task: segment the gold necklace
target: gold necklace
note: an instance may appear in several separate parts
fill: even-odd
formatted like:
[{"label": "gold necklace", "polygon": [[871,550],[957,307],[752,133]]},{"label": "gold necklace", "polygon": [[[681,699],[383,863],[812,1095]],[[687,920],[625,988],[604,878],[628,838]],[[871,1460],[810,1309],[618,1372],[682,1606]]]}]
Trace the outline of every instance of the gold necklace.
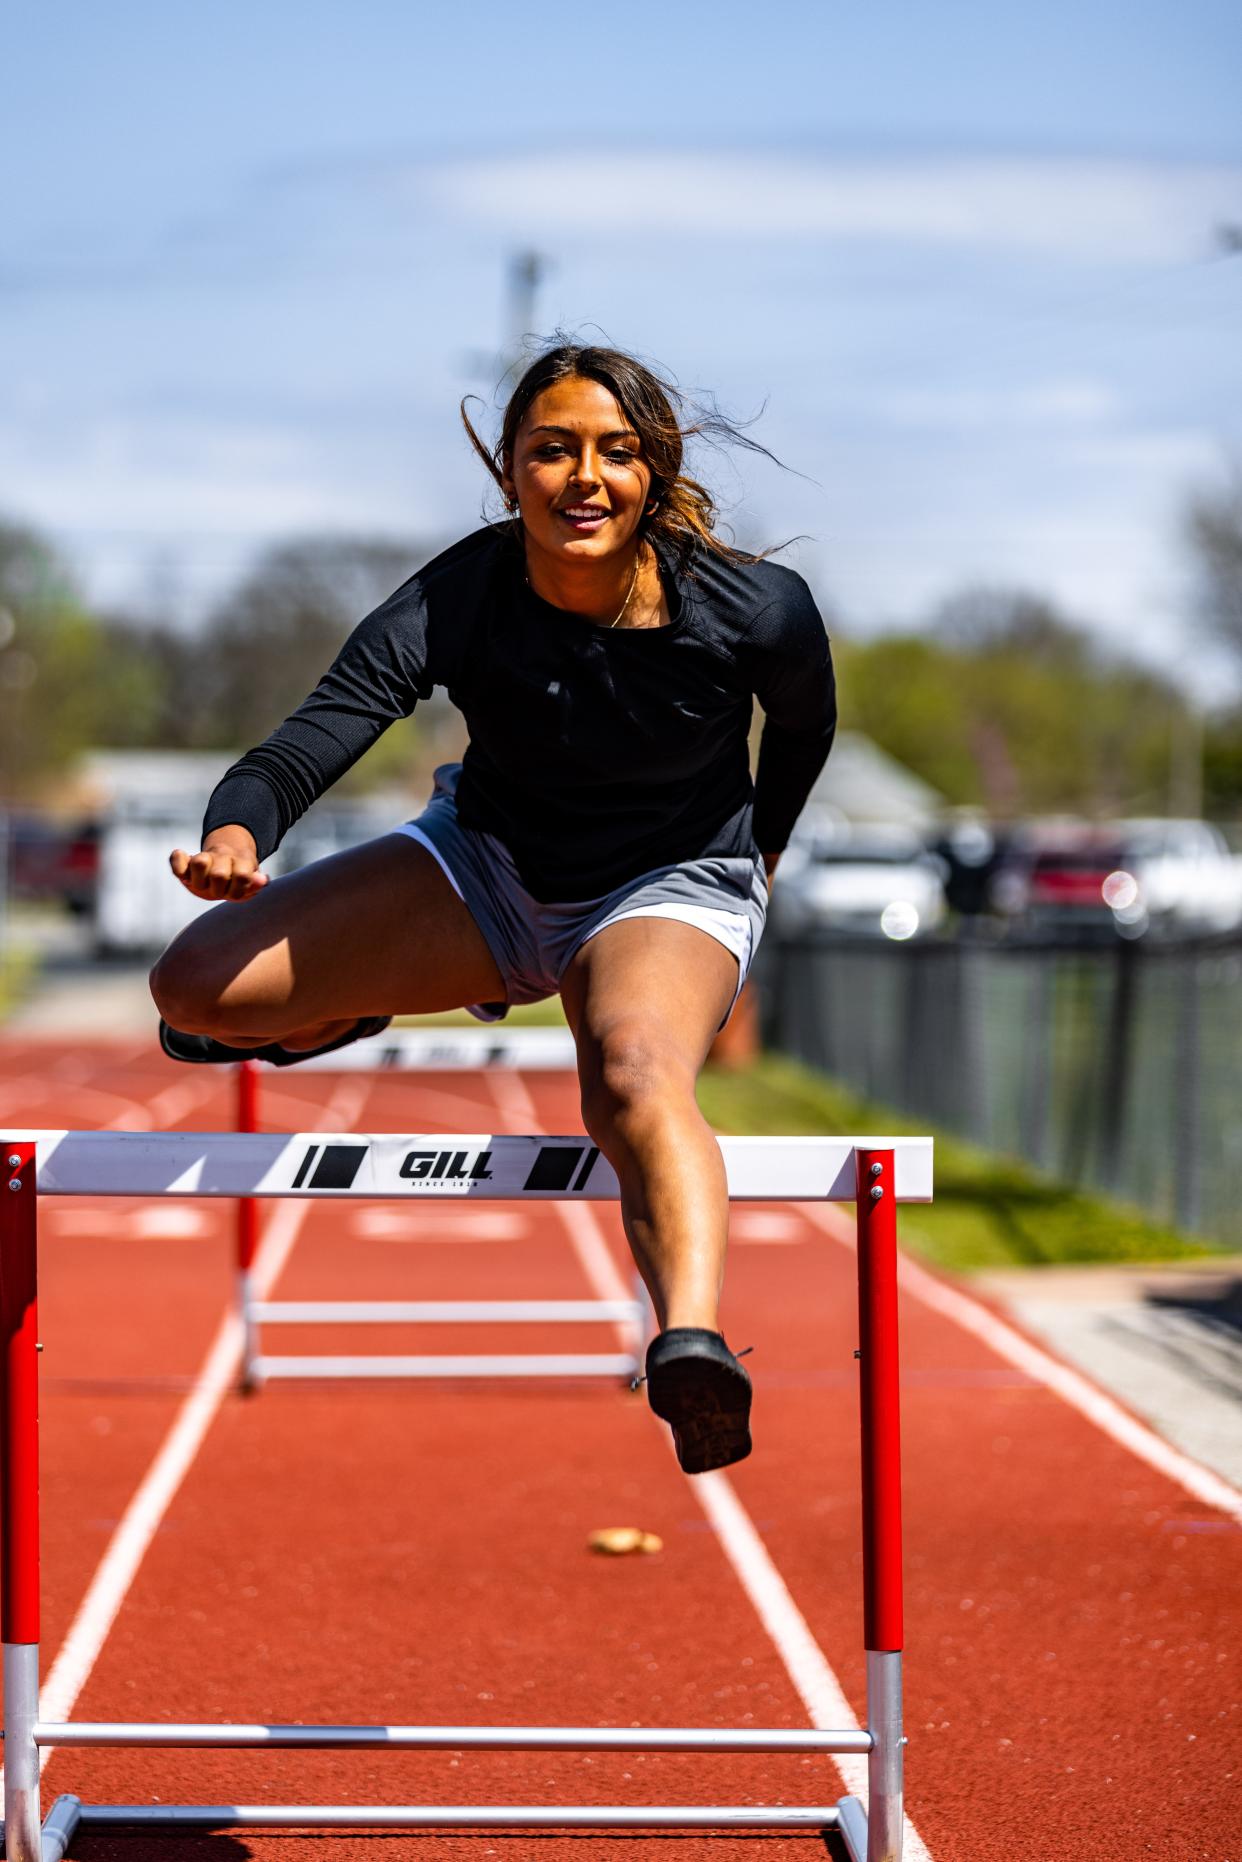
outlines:
[{"label": "gold necklace", "polygon": [[641,550],[636,555],[633,575],[622,607],[615,619],[609,625],[608,630],[615,629],[622,619],[628,607],[636,586],[641,558]]},{"label": "gold necklace", "polygon": [[[605,630],[610,631],[616,628],[624,616],[634,592],[637,582],[641,558],[641,550],[636,556],[633,575],[624,601],[620,610],[614,620],[608,624]],[[528,588],[534,593],[533,586],[530,580],[528,569],[524,569],[524,579]]]}]

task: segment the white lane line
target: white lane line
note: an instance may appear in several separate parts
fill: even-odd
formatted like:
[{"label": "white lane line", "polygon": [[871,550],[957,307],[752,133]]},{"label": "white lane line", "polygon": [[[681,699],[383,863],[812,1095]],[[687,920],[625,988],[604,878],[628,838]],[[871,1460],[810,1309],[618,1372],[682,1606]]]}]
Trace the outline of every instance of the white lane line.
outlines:
[{"label": "white lane line", "polygon": [[[224,1318],[191,1390],[112,1537],[40,1693],[40,1715],[52,1723],[66,1721],[90,1675],[147,1550],[198,1451],[223,1400],[235,1383],[242,1340],[238,1318],[232,1311]],[[312,1204],[283,1200],[266,1230],[254,1265],[255,1282],[261,1298],[272,1292]],[[317,1129],[346,1129],[358,1116],[369,1087],[365,1079],[344,1081],[323,1110]],[[41,1771],[55,1748],[41,1748]]]},{"label": "white lane line", "polygon": [[[174,1125],[198,1106],[219,1093],[221,1085],[219,1077],[202,1079],[180,1082],[161,1090],[146,1103],[148,1112],[154,1114],[161,1128]],[[210,1077],[211,1069],[206,1067],[205,1071]]]},{"label": "white lane line", "polygon": [[194,1204],[169,1197],[136,1206],[96,1202],[77,1207],[73,1198],[55,1202],[43,1213],[42,1220],[56,1237],[86,1237],[91,1239],[192,1240],[215,1233],[212,1216]]},{"label": "white lane line", "polygon": [[[899,1255],[899,1283],[918,1300],[983,1341],[1000,1357],[1046,1387],[1120,1445],[1200,1501],[1242,1523],[1242,1493],[1216,1473],[1173,1447],[1087,1378],[1045,1352],[971,1296],[937,1279],[905,1254]],[[807,1204],[802,1211],[836,1241],[853,1250],[855,1230],[834,1209]]]},{"label": "white lane line", "polygon": [[[713,1528],[729,1562],[767,1632],[803,1702],[812,1725],[819,1728],[852,1729],[860,1724],[836,1677],[728,1478],[720,1471],[694,1477],[689,1483]],[[831,1757],[849,1792],[867,1802],[868,1760],[862,1755],[836,1754]],[[931,1854],[907,1815],[904,1819],[903,1862],[932,1862]]]},{"label": "white lane line", "polygon": [[[567,1231],[582,1270],[600,1299],[627,1300],[633,1298],[633,1287],[627,1286],[604,1236],[592,1205],[559,1200],[551,1205]],[[496,1069],[485,1071],[484,1077],[504,1117],[514,1131],[542,1135],[543,1131],[533,1099],[519,1072]],[[616,1326],[617,1337],[622,1346],[627,1342],[624,1327]]]},{"label": "white lane line", "polygon": [[71,1086],[83,1083],[94,1070],[110,1072],[148,1054],[150,1050],[147,1043],[115,1049],[110,1047],[104,1059],[95,1058],[93,1063],[84,1059],[80,1047],[51,1061],[43,1045],[29,1038],[15,1045],[19,1051],[13,1057],[18,1063],[14,1070],[6,1069],[0,1084],[0,1116],[7,1117],[10,1104],[29,1105],[30,1091],[25,1082],[32,1082],[43,1088],[50,1078],[59,1086]]},{"label": "white lane line", "polygon": [[119,1106],[123,1109],[107,1119],[106,1129],[128,1129],[147,1131],[154,1129],[158,1121],[148,1106],[124,1095],[76,1081],[67,1091],[74,1101],[94,1102],[99,1109],[98,1116],[102,1118],[106,1106]]},{"label": "white lane line", "polygon": [[[688,1484],[705,1514],[741,1586],[775,1648],[808,1713],[812,1727],[855,1730],[860,1723],[836,1677],[727,1476],[719,1471],[691,1478]],[[590,1285],[600,1299],[630,1297],[592,1204],[558,1201],[553,1205],[566,1224]],[[487,1075],[506,1116],[516,1116],[531,1135],[541,1132],[534,1102],[519,1075],[499,1072]],[[849,1793],[867,1798],[867,1760],[864,1756],[837,1754],[831,1758]],[[904,1821],[903,1862],[933,1862],[929,1851],[908,1817]]]},{"label": "white lane line", "polygon": [[[489,1132],[494,1109],[485,1094],[477,1098],[425,1088],[419,1083],[416,1088],[420,1119],[441,1118],[447,1122],[443,1128],[453,1133]],[[260,1117],[266,1125],[290,1124],[295,1131],[303,1128],[299,1122],[315,1102],[272,1088],[265,1074],[260,1080],[259,1097]],[[409,1083],[412,1076],[387,1072],[367,1076],[375,1085],[392,1083],[402,1078]]]},{"label": "white lane line", "polygon": [[433,1203],[425,1200],[418,1209],[364,1204],[351,1215],[349,1225],[352,1234],[364,1239],[392,1242],[460,1246],[464,1243],[510,1242],[525,1239],[530,1233],[531,1223],[526,1216],[505,1211],[471,1210],[457,1205],[446,1211],[442,1220],[435,1220]]}]

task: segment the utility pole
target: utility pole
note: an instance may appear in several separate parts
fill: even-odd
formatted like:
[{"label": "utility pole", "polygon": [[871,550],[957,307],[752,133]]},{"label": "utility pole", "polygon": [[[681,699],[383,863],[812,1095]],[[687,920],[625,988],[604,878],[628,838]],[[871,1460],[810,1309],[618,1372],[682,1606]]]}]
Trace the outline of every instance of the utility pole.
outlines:
[{"label": "utility pole", "polygon": [[530,248],[515,252],[509,259],[505,327],[502,357],[506,374],[511,373],[523,356],[525,339],[535,331],[537,291],[548,270],[546,258]]},{"label": "utility pole", "polygon": [[463,364],[468,376],[494,383],[498,390],[520,371],[521,365],[526,358],[525,342],[535,332],[538,289],[551,268],[549,260],[531,247],[511,252],[506,267],[502,338],[496,351],[474,350],[463,356]]},{"label": "utility pole", "polygon": [[1204,716],[1197,702],[1192,696],[1184,706],[1174,705],[1172,715],[1170,770],[1170,812],[1174,817],[1198,818],[1202,815],[1203,793]]}]

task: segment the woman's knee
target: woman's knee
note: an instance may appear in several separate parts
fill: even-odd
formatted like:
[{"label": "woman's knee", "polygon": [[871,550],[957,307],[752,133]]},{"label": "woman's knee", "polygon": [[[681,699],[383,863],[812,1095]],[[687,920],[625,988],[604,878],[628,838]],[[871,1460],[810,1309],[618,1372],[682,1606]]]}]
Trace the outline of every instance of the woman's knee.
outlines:
[{"label": "woman's knee", "polygon": [[[196,919],[174,939],[149,972],[149,988],[163,1020],[186,1033],[213,1033],[220,1025],[226,991],[233,995],[240,965],[228,954],[225,922],[213,926],[216,915],[240,909],[223,904]],[[229,1001],[227,1014],[231,1025],[235,1024],[245,1004]]]},{"label": "woman's knee", "polygon": [[588,1133],[599,1142],[618,1130],[640,1124],[646,1117],[659,1117],[682,1100],[694,1103],[694,1071],[658,1027],[645,1021],[617,1024],[598,1038],[591,1062],[584,1070],[582,1081],[582,1116]]},{"label": "woman's knee", "polygon": [[150,992],[161,1017],[173,1027],[189,1033],[207,1032],[206,1028],[198,1025],[215,1003],[202,973],[175,942],[158,959],[149,974]]}]

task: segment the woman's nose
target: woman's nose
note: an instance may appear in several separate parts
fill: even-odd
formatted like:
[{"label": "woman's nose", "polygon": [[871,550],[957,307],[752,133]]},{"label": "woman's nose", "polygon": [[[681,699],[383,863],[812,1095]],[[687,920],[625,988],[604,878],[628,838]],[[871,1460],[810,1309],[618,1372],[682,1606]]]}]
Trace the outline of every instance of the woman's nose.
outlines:
[{"label": "woman's nose", "polygon": [[598,482],[598,471],[596,459],[593,450],[588,448],[579,455],[571,473],[572,482],[580,484],[594,484]]}]

